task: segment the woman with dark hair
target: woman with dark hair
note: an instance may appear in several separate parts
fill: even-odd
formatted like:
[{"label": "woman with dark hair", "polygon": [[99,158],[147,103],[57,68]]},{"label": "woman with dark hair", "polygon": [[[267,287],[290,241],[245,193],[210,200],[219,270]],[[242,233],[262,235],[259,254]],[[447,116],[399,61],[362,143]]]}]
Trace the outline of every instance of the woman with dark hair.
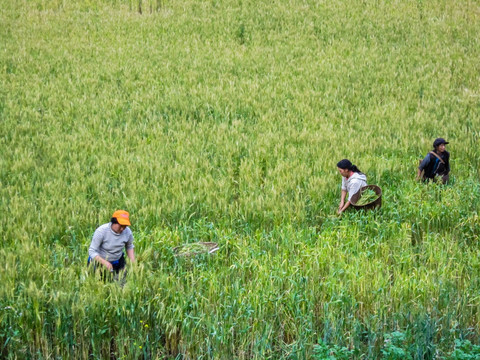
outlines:
[{"label": "woman with dark hair", "polygon": [[[338,214],[340,214],[346,210],[350,205],[352,196],[358,192],[361,188],[367,185],[367,180],[366,175],[360,172],[360,170],[347,159],[343,159],[337,163],[337,167],[340,174],[342,175],[341,198],[338,211]],[[348,192],[348,200],[345,204],[345,199],[347,195]]]}]

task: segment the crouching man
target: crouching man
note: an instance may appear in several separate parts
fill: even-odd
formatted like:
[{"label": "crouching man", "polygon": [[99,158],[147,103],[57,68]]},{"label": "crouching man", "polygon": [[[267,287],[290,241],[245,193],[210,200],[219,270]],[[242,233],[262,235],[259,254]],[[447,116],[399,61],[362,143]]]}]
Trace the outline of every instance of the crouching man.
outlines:
[{"label": "crouching man", "polygon": [[128,257],[133,264],[135,260],[132,230],[128,227],[131,225],[129,218],[129,213],[123,210],[116,210],[113,214],[109,223],[104,224],[97,228],[94,233],[92,239],[89,249],[89,253],[88,264],[94,261],[94,268],[97,268],[97,265],[103,266],[105,270],[110,272],[117,276],[120,271],[125,268],[126,263],[123,249],[125,249]]}]

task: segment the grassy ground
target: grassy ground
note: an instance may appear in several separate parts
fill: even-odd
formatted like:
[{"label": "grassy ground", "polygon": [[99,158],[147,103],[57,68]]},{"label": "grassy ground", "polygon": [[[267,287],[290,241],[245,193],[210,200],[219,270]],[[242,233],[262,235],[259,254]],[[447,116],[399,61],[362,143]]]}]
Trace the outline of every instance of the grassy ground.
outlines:
[{"label": "grassy ground", "polygon": [[[363,358],[408,359],[460,358],[459,351],[480,357],[466,341],[478,342],[480,334],[479,252],[480,156],[478,145],[480,122],[480,7],[477,1],[215,1],[77,1],[2,1],[0,8],[0,203],[2,240],[0,247],[0,358],[106,358],[110,351],[123,358]],[[118,207],[131,211],[138,264],[130,268],[125,287],[103,283],[88,275],[85,265],[91,235]],[[384,192],[382,210],[371,213],[349,213],[336,218],[341,181],[335,165],[341,158],[349,158]],[[452,184],[445,187],[415,183],[417,161],[430,150],[433,139],[447,137],[452,158]],[[172,247],[194,241],[216,241],[221,247],[215,256],[187,260],[173,257]]]}]

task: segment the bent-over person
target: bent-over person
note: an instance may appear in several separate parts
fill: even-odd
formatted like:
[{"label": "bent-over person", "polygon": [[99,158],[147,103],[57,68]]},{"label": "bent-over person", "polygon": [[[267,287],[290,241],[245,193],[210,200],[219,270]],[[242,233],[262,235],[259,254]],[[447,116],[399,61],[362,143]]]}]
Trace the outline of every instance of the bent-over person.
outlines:
[{"label": "bent-over person", "polygon": [[[350,160],[344,159],[337,163],[338,170],[342,177],[341,194],[341,198],[338,210],[338,214],[340,214],[346,210],[350,206],[351,202],[351,198],[363,187],[367,185],[367,180],[366,175],[361,172],[356,166],[352,164]],[[348,192],[348,199],[346,203],[345,201],[346,197]]]},{"label": "bent-over person", "polygon": [[441,178],[443,184],[447,183],[449,179],[450,167],[450,153],[446,149],[445,145],[450,143],[442,138],[436,138],[433,144],[433,150],[429,152],[421,162],[418,168],[417,176],[417,180],[421,178],[423,181],[427,182],[431,180],[435,182],[437,178]]},{"label": "bent-over person", "polygon": [[89,265],[93,261],[95,265],[100,264],[108,271],[118,274],[126,265],[124,252],[122,251],[125,249],[128,257],[132,263],[135,262],[134,247],[133,242],[134,240],[132,232],[129,227],[131,225],[128,212],[123,210],[116,210],[113,214],[109,223],[104,224],[97,228],[94,233],[92,239],[89,249],[89,256],[88,261]]}]

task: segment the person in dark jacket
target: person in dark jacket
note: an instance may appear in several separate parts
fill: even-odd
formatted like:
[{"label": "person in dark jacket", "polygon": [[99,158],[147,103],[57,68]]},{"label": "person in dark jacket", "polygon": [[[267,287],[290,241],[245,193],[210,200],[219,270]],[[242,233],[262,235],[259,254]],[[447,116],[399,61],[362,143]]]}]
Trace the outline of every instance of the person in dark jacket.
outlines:
[{"label": "person in dark jacket", "polygon": [[445,145],[450,143],[442,138],[436,138],[433,144],[434,149],[428,153],[420,164],[418,168],[417,179],[422,178],[423,181],[428,181],[432,180],[435,181],[437,177],[441,178],[443,184],[447,183],[449,179],[450,167],[449,158],[450,160],[450,153],[446,149]]}]

